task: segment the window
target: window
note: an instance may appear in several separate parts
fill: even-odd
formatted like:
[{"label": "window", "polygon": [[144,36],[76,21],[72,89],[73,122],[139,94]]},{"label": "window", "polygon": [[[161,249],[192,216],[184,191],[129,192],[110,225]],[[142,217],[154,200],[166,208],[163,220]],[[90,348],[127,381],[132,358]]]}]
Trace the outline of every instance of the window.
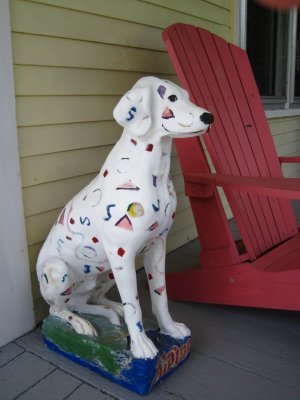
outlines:
[{"label": "window", "polygon": [[285,109],[300,108],[300,18],[298,9],[292,9],[288,11],[278,11],[264,7],[254,0],[243,1],[241,9],[242,14],[244,11],[244,43],[240,44],[246,48],[263,102],[266,109]]}]

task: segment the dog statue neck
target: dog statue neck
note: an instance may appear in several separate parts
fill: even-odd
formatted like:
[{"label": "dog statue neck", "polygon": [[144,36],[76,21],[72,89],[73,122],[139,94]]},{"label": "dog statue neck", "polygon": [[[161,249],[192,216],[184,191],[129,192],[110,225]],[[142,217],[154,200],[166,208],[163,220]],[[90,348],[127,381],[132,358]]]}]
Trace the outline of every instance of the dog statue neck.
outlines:
[{"label": "dog statue neck", "polygon": [[131,132],[125,129],[121,137],[110,153],[105,164],[116,169],[119,173],[123,173],[131,171],[143,171],[144,174],[150,173],[157,176],[168,178],[170,167],[170,163],[172,143],[172,138],[166,136],[161,137],[156,133],[152,131],[145,135],[139,137],[131,135]]}]

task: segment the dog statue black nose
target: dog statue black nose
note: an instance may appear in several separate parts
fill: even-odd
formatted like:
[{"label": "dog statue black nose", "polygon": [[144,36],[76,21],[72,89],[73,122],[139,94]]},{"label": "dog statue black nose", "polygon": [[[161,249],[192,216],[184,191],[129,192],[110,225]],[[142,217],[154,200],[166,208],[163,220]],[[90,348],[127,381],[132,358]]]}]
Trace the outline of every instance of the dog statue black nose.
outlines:
[{"label": "dog statue black nose", "polygon": [[206,112],[205,112],[200,116],[200,120],[205,124],[209,125],[213,123],[214,119],[213,114]]}]

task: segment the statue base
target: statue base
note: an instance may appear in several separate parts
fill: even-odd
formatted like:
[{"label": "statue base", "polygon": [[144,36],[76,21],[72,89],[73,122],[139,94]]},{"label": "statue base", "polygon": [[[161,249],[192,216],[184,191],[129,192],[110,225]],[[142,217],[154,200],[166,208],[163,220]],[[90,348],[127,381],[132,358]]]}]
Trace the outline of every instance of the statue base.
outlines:
[{"label": "statue base", "polygon": [[129,337],[125,322],[119,328],[110,323],[106,317],[100,316],[95,316],[84,314],[84,318],[89,320],[97,330],[99,337],[90,337],[78,334],[72,329],[70,325],[56,317],[50,316],[44,320],[42,330],[45,343],[52,350],[86,367],[139,394],[147,394],[156,385],[177,369],[188,357],[190,353],[191,343],[191,337],[180,340],[160,333],[157,326],[153,321],[147,320],[142,321],[147,335],[153,341],[159,352],[155,359],[140,359],[134,358],[129,350]]}]

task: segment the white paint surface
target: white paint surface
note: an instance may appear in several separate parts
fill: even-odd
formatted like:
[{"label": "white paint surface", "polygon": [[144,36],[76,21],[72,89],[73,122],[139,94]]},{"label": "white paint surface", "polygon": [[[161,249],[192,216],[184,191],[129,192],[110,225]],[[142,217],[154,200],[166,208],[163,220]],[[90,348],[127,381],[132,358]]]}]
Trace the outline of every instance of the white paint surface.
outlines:
[{"label": "white paint surface", "polygon": [[0,0],[0,7],[0,214],[0,342],[1,346],[31,330],[34,326],[34,319],[27,248],[24,219],[20,174],[18,144],[16,123],[11,44],[11,36],[8,0]]}]

